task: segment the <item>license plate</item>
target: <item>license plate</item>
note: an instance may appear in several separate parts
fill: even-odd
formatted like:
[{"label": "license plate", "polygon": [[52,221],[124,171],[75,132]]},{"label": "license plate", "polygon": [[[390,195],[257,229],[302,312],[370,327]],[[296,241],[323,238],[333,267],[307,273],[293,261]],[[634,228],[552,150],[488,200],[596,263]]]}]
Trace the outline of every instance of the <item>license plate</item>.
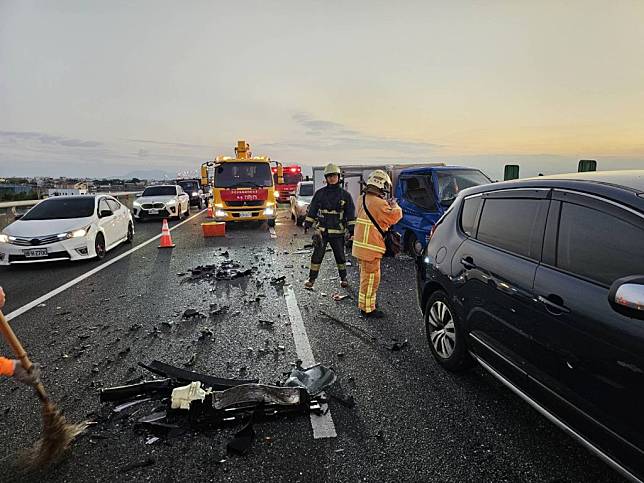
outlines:
[{"label": "license plate", "polygon": [[24,250],[23,253],[26,258],[34,258],[47,257],[48,253],[47,249],[46,248],[44,249],[34,249]]},{"label": "license plate", "polygon": [[147,212],[149,212],[149,214],[157,214],[160,212],[156,209],[151,209]]},{"label": "license plate", "polygon": [[240,215],[241,218],[248,218],[252,217],[252,213],[250,212],[241,212]]}]

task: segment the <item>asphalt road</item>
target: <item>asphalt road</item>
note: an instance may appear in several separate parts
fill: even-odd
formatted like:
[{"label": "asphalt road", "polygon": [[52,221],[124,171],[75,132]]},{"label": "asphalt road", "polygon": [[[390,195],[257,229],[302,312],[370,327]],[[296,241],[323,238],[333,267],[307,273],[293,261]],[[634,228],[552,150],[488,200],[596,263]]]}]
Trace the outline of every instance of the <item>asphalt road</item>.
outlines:
[{"label": "asphalt road", "polygon": [[[5,481],[45,480],[50,481],[178,480],[257,481],[621,481],[619,476],[479,368],[457,377],[444,371],[431,359],[415,297],[413,260],[405,257],[384,262],[379,304],[389,315],[387,319],[372,322],[357,316],[357,266],[349,267],[350,297],[337,303],[330,296],[340,289],[331,253],[327,253],[315,291],[303,290],[310,255],[294,253],[310,240],[282,213],[273,238],[265,226],[233,226],[224,239],[201,237],[201,215],[173,231],[174,250],[159,250],[153,242],[11,321],[33,359],[42,363],[44,383],[70,421],[99,421],[75,443],[66,460],[44,473],[23,474],[14,462],[18,451],[37,439],[40,431],[39,403],[32,393],[10,380],[0,381],[0,429],[5,450],[0,466]],[[127,416],[104,422],[113,405],[99,403],[97,389],[120,385],[139,376],[150,376],[136,364],[157,359],[180,366],[192,362],[190,369],[222,377],[255,378],[267,383],[281,380],[297,358],[283,290],[270,284],[270,278],[283,275],[293,288],[316,360],[334,368],[339,380],[328,393],[356,398],[353,409],[331,399],[329,405],[338,437],[314,440],[310,420],[306,415],[255,424],[256,440],[246,457],[226,456],[226,443],[239,427],[190,432],[146,444],[150,434],[135,431]],[[6,314],[96,266],[96,261],[77,264],[39,265],[26,268],[0,269],[0,281],[9,294]],[[228,282],[181,283],[190,267],[233,260],[256,270],[251,276]],[[230,307],[227,312],[213,320],[182,320],[183,311],[191,307],[206,314],[213,303]],[[158,233],[160,223],[138,224],[135,245]],[[391,352],[387,347],[393,339],[409,341],[402,350]],[[135,419],[155,408],[152,403],[132,411]],[[127,465],[148,460],[148,466],[125,470]],[[257,321],[261,319],[275,322],[269,329]],[[198,339],[203,329],[209,329],[213,335]],[[106,259],[130,249],[124,245]]]}]

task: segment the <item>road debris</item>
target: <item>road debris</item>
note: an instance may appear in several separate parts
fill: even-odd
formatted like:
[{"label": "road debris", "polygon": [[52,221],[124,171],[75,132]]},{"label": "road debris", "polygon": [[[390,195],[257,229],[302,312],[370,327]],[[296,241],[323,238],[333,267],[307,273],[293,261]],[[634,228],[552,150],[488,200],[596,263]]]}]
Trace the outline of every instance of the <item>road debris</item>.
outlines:
[{"label": "road debris", "polygon": [[247,276],[252,273],[252,269],[244,269],[240,263],[230,260],[228,260],[219,265],[213,264],[198,266],[189,270],[190,275],[181,282],[218,281],[229,281],[238,278]]},{"label": "road debris", "polygon": [[349,297],[349,295],[347,294],[341,294],[338,292],[336,292],[332,294],[332,299],[337,302],[338,302],[345,299]]},{"label": "road debris", "polygon": [[184,319],[198,318],[202,318],[205,316],[198,311],[192,308],[187,308],[182,315],[183,320]]},{"label": "road debris", "polygon": [[319,394],[336,381],[336,376],[334,371],[320,364],[315,365],[305,369],[301,368],[301,361],[291,372],[288,378],[284,383],[284,386],[291,387],[300,387],[306,389],[309,395],[315,396]]},{"label": "road debris", "polygon": [[408,340],[406,339],[402,341],[400,341],[396,339],[392,339],[393,342],[392,342],[387,345],[387,349],[393,352],[394,351],[399,351],[408,346]]},{"label": "road debris", "polygon": [[145,460],[128,464],[119,469],[120,474],[121,473],[125,473],[137,468],[145,467],[153,465],[156,462],[154,458],[148,458]]}]

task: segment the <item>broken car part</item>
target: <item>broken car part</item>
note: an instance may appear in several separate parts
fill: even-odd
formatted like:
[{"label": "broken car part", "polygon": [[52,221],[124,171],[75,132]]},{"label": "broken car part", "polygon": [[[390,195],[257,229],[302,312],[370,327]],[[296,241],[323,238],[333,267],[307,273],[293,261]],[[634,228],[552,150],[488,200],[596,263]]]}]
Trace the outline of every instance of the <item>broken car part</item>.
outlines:
[{"label": "broken car part", "polygon": [[312,396],[318,395],[326,388],[331,385],[337,380],[334,371],[320,364],[314,366],[304,369],[297,367],[292,370],[284,385],[291,387],[301,387],[307,390],[308,394]]},{"label": "broken car part", "polygon": [[242,384],[257,383],[259,380],[241,380],[220,378],[187,370],[177,367],[155,360],[148,365],[139,362],[139,366],[144,368],[154,373],[163,377],[168,377],[176,380],[182,383],[188,383],[198,381],[203,383],[206,387],[210,387],[214,390],[224,390]]}]

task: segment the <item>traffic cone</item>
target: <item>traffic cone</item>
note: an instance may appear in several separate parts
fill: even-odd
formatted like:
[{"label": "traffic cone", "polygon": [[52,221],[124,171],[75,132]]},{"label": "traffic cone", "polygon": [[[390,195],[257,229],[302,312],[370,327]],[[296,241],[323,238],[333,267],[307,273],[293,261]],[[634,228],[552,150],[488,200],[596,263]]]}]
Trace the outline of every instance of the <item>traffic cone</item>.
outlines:
[{"label": "traffic cone", "polygon": [[208,218],[212,218],[214,217],[213,212],[212,200],[210,200],[208,204],[207,216]]},{"label": "traffic cone", "polygon": [[167,219],[164,218],[162,228],[162,236],[161,236],[159,248],[172,248],[176,246],[173,243],[171,237]]}]

